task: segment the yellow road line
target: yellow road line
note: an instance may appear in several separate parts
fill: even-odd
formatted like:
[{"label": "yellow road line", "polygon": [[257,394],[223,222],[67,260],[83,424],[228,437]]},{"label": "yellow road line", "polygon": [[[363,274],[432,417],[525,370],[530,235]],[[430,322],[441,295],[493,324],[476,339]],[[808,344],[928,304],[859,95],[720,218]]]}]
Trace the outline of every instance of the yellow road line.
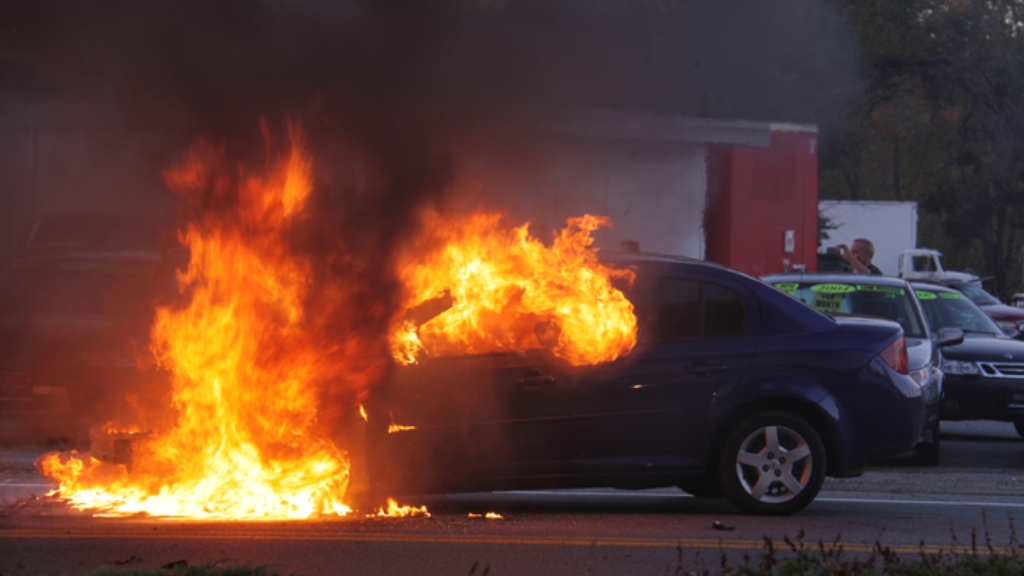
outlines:
[{"label": "yellow road line", "polygon": [[[568,546],[681,548],[688,549],[737,550],[760,550],[764,548],[764,540],[737,540],[649,538],[620,538],[516,536],[456,535],[436,535],[401,533],[346,533],[342,532],[322,533],[296,532],[219,532],[203,533],[168,530],[112,531],[87,530],[0,530],[0,539],[13,538],[36,539],[157,539],[180,540],[260,540],[408,543]],[[928,553],[949,552],[949,547],[908,545],[893,545],[888,548],[897,553]],[[875,548],[874,544],[841,543],[842,549],[848,552],[872,552]],[[786,552],[790,549],[784,542],[774,541],[776,550]],[[818,549],[816,543],[805,543],[812,553]]]}]

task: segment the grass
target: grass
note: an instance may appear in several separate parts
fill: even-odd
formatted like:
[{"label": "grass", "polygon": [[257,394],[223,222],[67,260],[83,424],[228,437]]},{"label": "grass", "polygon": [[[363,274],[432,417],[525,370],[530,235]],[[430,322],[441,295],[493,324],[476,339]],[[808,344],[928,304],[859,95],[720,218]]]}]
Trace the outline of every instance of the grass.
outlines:
[{"label": "grass", "polygon": [[[723,552],[716,575],[721,576],[1024,576],[1024,546],[1017,540],[1012,517],[1010,517],[1010,540],[1006,546],[996,549],[987,530],[987,518],[983,512],[986,528],[980,542],[977,530],[972,530],[970,544],[963,545],[953,533],[950,548],[934,552],[927,551],[924,542],[920,542],[920,551],[915,555],[899,554],[876,539],[870,554],[846,554],[839,539],[827,544],[821,541],[813,545],[806,544],[802,530],[795,541],[785,537],[782,547],[765,537],[764,550],[757,559],[745,554],[742,564],[732,566]],[[712,570],[705,569],[698,571],[677,570],[676,573],[688,576],[711,576]]]}]

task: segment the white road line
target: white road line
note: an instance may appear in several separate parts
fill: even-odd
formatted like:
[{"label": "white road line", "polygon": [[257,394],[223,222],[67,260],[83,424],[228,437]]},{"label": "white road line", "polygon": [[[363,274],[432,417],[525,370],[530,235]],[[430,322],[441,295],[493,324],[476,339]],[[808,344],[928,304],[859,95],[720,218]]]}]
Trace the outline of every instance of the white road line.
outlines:
[{"label": "white road line", "polygon": [[958,501],[911,500],[883,499],[867,499],[845,498],[836,498],[818,497],[813,501],[834,502],[865,503],[892,504],[909,504],[932,505],[959,506],[972,506],[1013,507],[1019,507],[1024,508],[1024,503],[986,502]]},{"label": "white road line", "polygon": [[[813,502],[880,504],[942,505],[947,506],[979,506],[1024,508],[1024,503],[990,502],[955,501],[888,499],[846,498],[817,497]],[[662,498],[695,498],[689,494],[656,494],[629,492],[616,492],[572,491],[568,490],[562,491],[541,490],[537,491],[506,491],[495,494],[507,494],[526,495],[535,494],[585,496],[607,496],[657,499]]]}]

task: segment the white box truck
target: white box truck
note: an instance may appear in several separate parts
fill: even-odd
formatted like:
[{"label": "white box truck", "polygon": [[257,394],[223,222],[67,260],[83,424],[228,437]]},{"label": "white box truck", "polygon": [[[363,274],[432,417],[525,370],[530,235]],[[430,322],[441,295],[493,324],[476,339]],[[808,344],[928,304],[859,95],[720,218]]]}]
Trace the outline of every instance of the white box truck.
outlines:
[{"label": "white box truck", "polygon": [[847,201],[821,200],[819,204],[819,214],[828,218],[836,228],[827,231],[829,238],[823,241],[821,251],[842,244],[851,245],[855,238],[868,238],[875,246],[875,254],[872,261],[886,276],[899,276],[899,257],[906,251],[917,247],[917,202],[880,201]]}]

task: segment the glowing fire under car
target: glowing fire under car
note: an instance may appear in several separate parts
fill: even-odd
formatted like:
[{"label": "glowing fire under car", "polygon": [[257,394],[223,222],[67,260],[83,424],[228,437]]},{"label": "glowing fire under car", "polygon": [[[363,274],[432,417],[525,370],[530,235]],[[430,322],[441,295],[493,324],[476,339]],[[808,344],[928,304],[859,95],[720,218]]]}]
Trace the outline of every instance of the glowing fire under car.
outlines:
[{"label": "glowing fire under car", "polygon": [[[263,174],[236,176],[226,166],[223,148],[198,143],[180,165],[165,172],[167,185],[200,210],[179,236],[192,255],[187,269],[178,274],[186,305],[159,308],[151,331],[152,351],[158,364],[172,373],[172,425],[155,431],[111,424],[98,430],[110,440],[105,461],[93,454],[72,452],[46,454],[36,463],[42,473],[61,482],[56,493],[74,506],[105,515],[147,514],[205,519],[282,519],[347,514],[350,456],[335,441],[331,415],[360,406],[387,370],[386,343],[366,340],[355,330],[334,323],[344,310],[364,305],[356,286],[315,283],[314,260],[290,248],[290,235],[305,219],[313,188],[313,162],[299,129],[291,127],[289,149]],[[591,215],[572,220],[550,248],[528,235],[526,225],[508,231],[494,212],[447,218],[428,212],[421,237],[400,255],[397,273],[403,287],[402,302],[394,316],[390,345],[397,361],[409,363],[426,357],[548,347],[554,355],[574,364],[595,364],[627,354],[636,343],[636,322],[631,305],[611,283],[616,278],[628,281],[631,274],[598,263],[589,233],[606,222]],[[450,300],[449,307],[425,319],[414,313],[437,298]],[[391,516],[415,513],[393,501],[379,514]],[[346,398],[350,406],[326,406],[327,399]]]}]

